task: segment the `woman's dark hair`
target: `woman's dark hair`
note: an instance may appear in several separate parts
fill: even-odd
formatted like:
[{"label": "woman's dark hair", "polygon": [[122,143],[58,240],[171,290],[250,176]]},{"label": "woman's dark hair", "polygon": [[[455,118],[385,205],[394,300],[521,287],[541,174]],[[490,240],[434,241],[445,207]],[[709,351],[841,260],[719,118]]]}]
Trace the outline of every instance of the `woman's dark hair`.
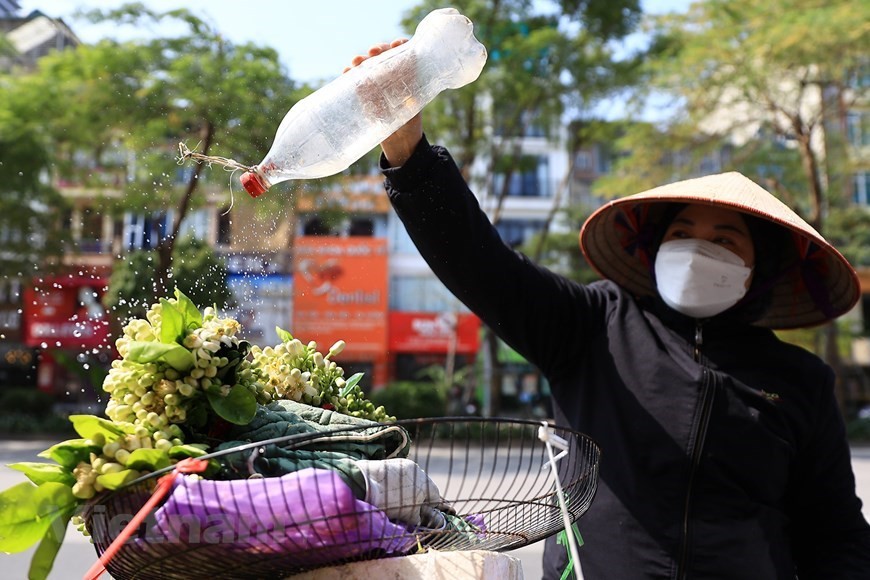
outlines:
[{"label": "woman's dark hair", "polygon": [[772,299],[772,289],[795,258],[794,247],[790,232],[784,227],[768,220],[744,213],[743,216],[752,237],[755,254],[755,263],[752,282],[743,300],[734,307],[733,312],[746,322],[753,322],[761,319],[769,307]]}]

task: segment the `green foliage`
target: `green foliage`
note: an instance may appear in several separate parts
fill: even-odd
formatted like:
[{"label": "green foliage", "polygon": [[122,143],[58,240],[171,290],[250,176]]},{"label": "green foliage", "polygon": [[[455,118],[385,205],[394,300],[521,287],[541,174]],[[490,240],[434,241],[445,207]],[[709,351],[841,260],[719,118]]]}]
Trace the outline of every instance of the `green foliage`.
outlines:
[{"label": "green foliage", "polygon": [[239,425],[245,425],[249,423],[256,413],[257,407],[257,400],[251,391],[245,386],[237,384],[230,389],[229,393],[225,395],[219,392],[207,391],[206,396],[212,408],[218,416],[231,423]]},{"label": "green foliage", "polygon": [[[98,485],[101,490],[116,490],[139,477],[142,471],[155,471],[173,464],[172,458],[201,456],[202,450],[190,445],[178,445],[159,448],[139,448],[140,438],[133,433],[139,429],[131,424],[120,425],[95,416],[75,415],[68,418],[79,437],[55,444],[37,455],[53,463],[23,462],[8,466],[24,474],[30,480],[0,492],[0,551],[10,553],[23,551],[38,543],[31,559],[31,565],[28,577],[32,579],[43,579],[48,576],[64,537],[66,527],[78,508],[94,494],[93,486]],[[136,448],[132,452],[124,451],[127,455],[124,464],[112,463],[112,469],[105,469],[109,459],[120,460],[121,441],[136,440]],[[84,489],[84,478],[89,478],[88,490]],[[99,471],[92,465],[94,461],[99,461]],[[104,455],[113,447],[110,455]]]},{"label": "green foliage", "polygon": [[[617,149],[625,153],[614,166],[614,173],[596,186],[599,191],[621,196],[714,170],[739,170],[765,187],[825,235],[831,236],[858,263],[866,262],[866,223],[859,211],[849,215],[838,213],[849,202],[842,193],[850,171],[843,150],[831,149],[826,129],[835,126],[837,116],[854,100],[844,81],[866,65],[867,31],[856,23],[870,19],[870,3],[852,0],[821,3],[814,0],[774,0],[760,4],[751,0],[708,0],[694,3],[686,13],[650,17],[647,26],[654,36],[643,70],[646,81],[638,92],[659,102],[664,94],[671,106],[666,116],[655,124],[630,126]],[[719,163],[701,163],[705,155],[718,156],[707,160]]]},{"label": "green foliage", "polygon": [[579,227],[576,231],[560,233],[538,234],[530,239],[521,247],[520,251],[529,256],[536,256],[536,262],[568,278],[584,284],[599,280],[600,276],[588,265],[579,247]]},{"label": "green foliage", "polygon": [[[782,340],[801,347],[825,359],[827,349],[826,342],[830,334],[828,326],[820,326],[776,331],[777,336]],[[842,318],[834,321],[837,353],[840,360],[848,360],[851,356],[852,341],[856,337],[852,322]]]},{"label": "green foliage", "polygon": [[73,432],[68,420],[64,417],[56,414],[51,414],[35,418],[34,415],[15,412],[0,413],[0,433],[4,434],[25,435],[37,435],[42,436],[53,434],[64,436],[71,436]]},{"label": "green foliage", "polygon": [[61,518],[69,519],[76,505],[76,500],[73,496],[70,487],[61,483],[47,482],[38,486],[26,481],[0,493],[0,551],[9,553],[21,551],[41,540],[50,530],[55,519]]},{"label": "green foliage", "polygon": [[38,110],[26,99],[20,98],[6,83],[0,85],[0,231],[4,232],[3,251],[0,255],[0,275],[11,277],[35,275],[34,266],[61,255],[66,237],[64,229],[58,227],[67,204],[58,192],[43,183],[40,176],[49,170],[51,158]]},{"label": "green foliage", "polygon": [[[489,58],[480,78],[472,84],[455,91],[447,91],[426,108],[425,119],[427,133],[431,139],[449,145],[461,167],[469,167],[482,147],[493,147],[492,158],[512,157],[508,144],[491,141],[487,133],[493,126],[499,135],[512,136],[526,134],[533,128],[548,135],[561,121],[561,116],[568,106],[588,107],[597,100],[626,83],[627,69],[614,57],[614,49],[605,36],[612,34],[618,36],[631,30],[638,14],[633,0],[616,4],[599,1],[561,1],[565,18],[526,0],[462,0],[451,4],[474,22],[474,35],[487,47]],[[426,13],[443,5],[433,0],[427,0],[408,12],[402,21],[405,28],[410,34]],[[480,105],[489,98],[496,104],[493,119]],[[584,23],[585,27],[563,26],[565,20]]]},{"label": "green foliage", "polygon": [[[488,50],[488,60],[478,80],[458,90],[445,91],[427,107],[424,114],[425,130],[430,141],[448,146],[459,167],[469,177],[480,177],[470,185],[481,195],[496,200],[490,215],[494,223],[499,221],[506,188],[495,190],[494,182],[508,183],[524,162],[520,141],[512,137],[539,135],[555,140],[567,110],[590,111],[605,97],[625,88],[637,73],[638,61],[633,58],[624,59],[617,55],[618,46],[610,40],[632,31],[640,10],[635,0],[563,0],[556,5],[522,0],[458,0],[450,4],[474,22],[474,35]],[[404,15],[403,25],[409,34],[429,11],[444,6],[434,0],[426,0]],[[480,154],[490,162],[485,175],[470,176],[470,169],[478,159]],[[500,387],[497,370],[490,375],[489,387],[495,392]],[[486,333],[485,340],[494,340],[493,333]],[[568,176],[555,176],[558,181]]]},{"label": "green foliage", "polygon": [[[215,304],[222,309],[232,304],[232,293],[227,285],[227,270],[225,264],[207,244],[195,238],[187,237],[176,244],[172,266],[172,280],[178,288],[196,304]],[[157,257],[155,251],[136,251],[128,254],[115,263],[109,282],[109,287],[104,299],[105,305],[120,319],[143,318],[150,305],[156,301],[153,283]]]},{"label": "green foliage", "polygon": [[52,413],[53,398],[52,396],[33,387],[8,387],[0,390],[0,414],[12,414],[14,413],[28,415],[32,417],[46,417]]},{"label": "green foliage", "polygon": [[[124,23],[172,33],[120,42],[105,39],[94,45],[82,45],[74,51],[62,51],[41,59],[32,81],[31,96],[42,90],[63,104],[53,116],[42,115],[62,152],[91,151],[97,166],[107,166],[115,150],[131,151],[136,161],[124,174],[133,179],[121,204],[141,210],[158,211],[177,205],[179,193],[167,178],[177,173],[175,147],[181,140],[193,148],[205,145],[206,134],[214,145],[220,143],[221,155],[252,163],[257,162],[272,140],[277,121],[301,95],[281,67],[276,50],[249,44],[235,44],[188,10],[154,11],[137,2],[111,10],[93,10],[87,14],[93,22]],[[226,184],[227,175],[221,172],[212,175],[206,172],[202,180]],[[130,156],[119,161],[126,167]]]},{"label": "green foliage", "polygon": [[443,390],[437,385],[430,382],[398,381],[389,384],[384,388],[372,391],[370,397],[373,404],[381,406],[387,409],[398,419],[407,419],[445,416],[446,410],[446,397]]},{"label": "green foliage", "polygon": [[96,357],[83,353],[74,354],[66,351],[56,350],[53,355],[57,363],[69,372],[73,376],[78,376],[83,382],[83,384],[88,385],[96,392],[100,392],[100,387],[108,371],[107,366],[99,361]]},{"label": "green foliage", "polygon": [[[180,171],[176,150],[180,141],[204,154],[215,153],[252,165],[269,149],[279,120],[294,103],[311,91],[308,87],[298,87],[289,79],[274,49],[233,42],[186,9],[157,12],[138,2],[111,10],[95,10],[88,14],[94,22],[127,23],[143,31],[143,37],[121,42],[110,40],[53,53],[40,59],[36,71],[4,78],[0,93],[0,217],[0,230],[8,217],[10,224],[28,224],[43,216],[46,223],[33,223],[34,237],[25,240],[8,255],[19,257],[15,264],[0,265],[6,272],[17,273],[43,262],[36,253],[39,232],[53,232],[43,236],[46,249],[59,248],[68,229],[59,227],[63,204],[50,190],[36,190],[40,174],[86,189],[104,212],[173,213],[179,225],[188,213],[204,203],[198,193],[206,187],[212,195],[229,192],[230,173],[209,170],[192,162]],[[170,249],[179,236],[171,230],[159,243],[162,250],[155,259],[159,262],[150,279],[129,277],[124,284],[143,283],[137,294],[125,293],[139,301],[120,305],[138,315],[153,300],[155,292],[161,294],[175,285],[169,278]],[[21,174],[34,185],[25,189],[12,183]],[[185,287],[194,299],[209,298],[208,292]],[[264,208],[282,200],[270,195],[259,206]],[[22,199],[34,200],[33,206],[21,203]]]},{"label": "green foliage", "polygon": [[607,39],[623,37],[632,32],[640,21],[641,11],[641,3],[637,0],[558,0],[562,13],[578,20],[595,36]]},{"label": "green foliage", "polygon": [[830,210],[826,222],[825,237],[839,249],[854,267],[870,267],[870,213],[864,208],[837,209]]},{"label": "green foliage", "polygon": [[859,418],[851,421],[847,424],[847,436],[850,441],[854,443],[870,443],[870,418]]}]

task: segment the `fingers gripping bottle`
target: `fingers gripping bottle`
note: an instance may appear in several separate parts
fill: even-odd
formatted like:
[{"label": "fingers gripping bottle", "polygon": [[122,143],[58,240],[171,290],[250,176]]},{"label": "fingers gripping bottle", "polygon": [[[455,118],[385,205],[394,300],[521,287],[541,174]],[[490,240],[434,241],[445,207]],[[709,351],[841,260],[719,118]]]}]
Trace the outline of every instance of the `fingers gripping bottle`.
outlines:
[{"label": "fingers gripping bottle", "polygon": [[277,183],[292,179],[308,179],[324,177],[341,172],[376,146],[408,121],[445,89],[462,87],[477,79],[486,61],[486,48],[474,37],[472,22],[452,7],[430,12],[419,24],[412,38],[404,44],[368,59],[300,101],[290,109],[278,127],[272,147],[261,163],[241,176],[241,184],[255,198]]}]

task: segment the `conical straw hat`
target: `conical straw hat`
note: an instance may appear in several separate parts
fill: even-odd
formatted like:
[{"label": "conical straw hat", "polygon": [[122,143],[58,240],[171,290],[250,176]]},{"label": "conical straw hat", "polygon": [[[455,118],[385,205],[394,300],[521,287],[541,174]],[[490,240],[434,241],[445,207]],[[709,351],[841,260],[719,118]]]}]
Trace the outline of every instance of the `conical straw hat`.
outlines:
[{"label": "conical straw hat", "polygon": [[656,293],[651,276],[649,245],[652,241],[656,209],[662,210],[666,203],[696,203],[723,207],[753,215],[787,228],[794,245],[794,265],[783,264],[785,270],[771,289],[772,297],[769,309],[756,324],[777,329],[797,328],[817,325],[847,313],[860,299],[860,287],[857,273],[847,260],[813,228],[782,202],[751,180],[737,172],[728,172],[669,184],[610,202],[595,211],[586,221],[580,231],[580,246],[588,262],[602,276],[613,281],[636,296],[648,296]]}]

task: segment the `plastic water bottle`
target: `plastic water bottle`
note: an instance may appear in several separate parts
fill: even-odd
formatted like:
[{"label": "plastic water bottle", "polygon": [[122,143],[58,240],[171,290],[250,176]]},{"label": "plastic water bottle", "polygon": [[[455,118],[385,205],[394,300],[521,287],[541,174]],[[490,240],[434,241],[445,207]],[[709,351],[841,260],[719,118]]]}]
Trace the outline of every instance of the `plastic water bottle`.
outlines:
[{"label": "plastic water bottle", "polygon": [[292,179],[310,179],[324,177],[341,172],[371,150],[408,121],[445,89],[461,87],[477,79],[486,61],[487,49],[473,36],[473,23],[452,7],[430,12],[419,24],[413,36],[408,42],[368,59],[300,101],[288,111],[278,128],[272,147],[261,163],[241,176],[241,184],[255,198],[275,184]]}]

